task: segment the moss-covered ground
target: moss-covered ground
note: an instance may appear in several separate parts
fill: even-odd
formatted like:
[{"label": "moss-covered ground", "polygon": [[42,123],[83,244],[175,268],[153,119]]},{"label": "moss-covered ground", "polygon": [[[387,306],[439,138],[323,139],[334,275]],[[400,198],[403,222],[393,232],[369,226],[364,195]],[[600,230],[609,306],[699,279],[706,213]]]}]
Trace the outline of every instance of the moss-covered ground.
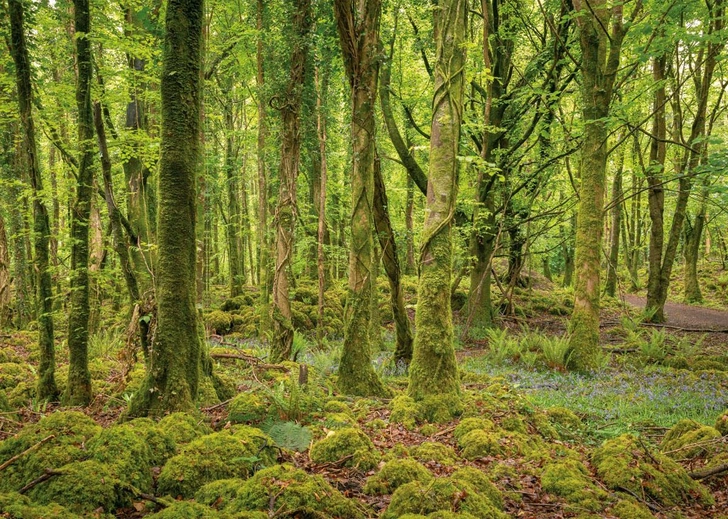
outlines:
[{"label": "moss-covered ground", "polygon": [[[597,372],[577,374],[569,370],[568,351],[560,351],[570,293],[521,290],[517,295],[521,317],[501,320],[502,332],[457,329],[462,395],[458,403],[440,398],[418,403],[407,395],[407,378],[401,366],[391,365],[392,333],[388,318],[386,284],[379,284],[386,350],[375,353],[375,368],[395,397],[384,399],[349,398],[337,392],[336,375],[345,292],[333,287],[326,296],[334,301],[326,318],[327,346],[316,348],[311,338],[317,324],[316,289],[301,282],[295,293],[296,361],[270,366],[254,325],[255,293],[249,290],[234,300],[221,301],[206,317],[208,338],[218,384],[228,391],[230,399],[202,399],[199,411],[193,414],[175,413],[156,421],[145,419],[126,420],[123,412],[144,374],[143,361],[129,366],[121,327],[108,329],[92,339],[91,370],[96,400],[85,409],[63,409],[34,401],[33,390],[38,357],[32,332],[12,332],[0,348],[0,464],[11,462],[0,470],[0,517],[17,518],[324,518],[617,518],[622,519],[728,517],[728,477],[724,471],[699,480],[695,473],[728,464],[728,355],[720,339],[709,335],[699,342],[676,332],[659,335],[626,319],[623,308],[615,303],[606,311],[602,342],[606,345]],[[65,356],[59,350],[59,385],[64,382]],[[406,290],[410,304],[415,292]]]}]

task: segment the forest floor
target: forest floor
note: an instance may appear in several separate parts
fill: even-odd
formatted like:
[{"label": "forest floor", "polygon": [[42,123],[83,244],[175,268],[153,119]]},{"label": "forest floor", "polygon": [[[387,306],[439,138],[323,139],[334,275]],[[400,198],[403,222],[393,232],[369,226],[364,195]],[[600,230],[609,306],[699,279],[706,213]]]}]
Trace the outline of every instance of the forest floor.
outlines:
[{"label": "forest floor", "polygon": [[[692,329],[704,331],[714,330],[728,333],[728,311],[693,305],[689,305],[668,301],[665,306],[666,324],[680,328]],[[623,298],[626,302],[640,309],[644,309],[646,302],[646,298],[633,294],[625,294]]]}]

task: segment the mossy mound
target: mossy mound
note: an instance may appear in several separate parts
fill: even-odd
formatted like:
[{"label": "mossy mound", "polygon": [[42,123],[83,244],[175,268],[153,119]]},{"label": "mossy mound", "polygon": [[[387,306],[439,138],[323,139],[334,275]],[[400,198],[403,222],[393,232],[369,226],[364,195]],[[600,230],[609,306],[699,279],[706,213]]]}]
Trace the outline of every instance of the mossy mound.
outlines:
[{"label": "mossy mound", "polygon": [[206,434],[208,434],[212,431],[204,423],[190,415],[182,412],[176,412],[165,417],[156,425],[160,430],[171,438],[177,445],[186,444]]},{"label": "mossy mound", "polygon": [[392,400],[390,405],[391,411],[390,418],[390,422],[401,424],[406,430],[413,430],[415,429],[418,417],[418,408],[414,399],[405,395],[401,395],[396,397]]},{"label": "mossy mound", "polygon": [[715,453],[714,445],[704,443],[721,437],[721,433],[713,427],[703,425],[692,420],[685,419],[680,421],[669,430],[664,437],[660,445],[660,450],[668,456],[674,459],[694,458],[700,456],[710,455]]},{"label": "mossy mound", "polygon": [[28,497],[15,492],[0,494],[0,517],[11,519],[80,519],[80,516],[67,510],[65,507],[54,503],[46,506],[33,503]]},{"label": "mossy mound", "polygon": [[454,465],[459,458],[452,447],[438,442],[423,442],[422,444],[412,449],[411,453],[414,458],[422,462],[428,462],[432,461],[444,465]]},{"label": "mossy mound", "polygon": [[539,437],[516,432],[503,430],[485,431],[480,428],[469,432],[460,438],[458,442],[462,457],[469,460],[491,456],[503,456],[511,458],[522,456],[531,459],[542,459],[548,457],[547,449]]},{"label": "mossy mound", "polygon": [[148,519],[214,519],[226,517],[208,506],[194,502],[184,501],[180,501],[172,504],[168,507],[154,514],[147,516]]},{"label": "mossy mound", "polygon": [[245,511],[262,511],[277,510],[277,517],[324,517],[354,519],[363,519],[369,515],[357,501],[347,499],[320,476],[310,475],[289,465],[278,465],[258,472],[241,486],[237,495],[224,511],[234,514]]},{"label": "mossy mound", "polygon": [[350,414],[342,413],[331,413],[326,415],[323,424],[325,428],[333,430],[355,427],[357,426],[357,422]]},{"label": "mossy mound", "polygon": [[426,482],[431,481],[433,476],[425,467],[415,460],[409,459],[388,461],[376,474],[368,478],[363,488],[364,493],[373,495],[382,494],[390,494],[396,490],[401,485],[415,481]]},{"label": "mossy mound", "polygon": [[27,364],[11,362],[6,363],[0,363],[0,389],[12,389],[22,382],[32,382],[34,378],[33,372]]},{"label": "mossy mound", "polygon": [[590,479],[586,468],[579,460],[567,459],[547,464],[544,468],[541,477],[542,488],[547,492],[563,497],[568,502],[580,508],[596,512],[604,508],[603,501],[607,498],[607,494],[596,486]]},{"label": "mossy mound", "polygon": [[6,390],[0,390],[0,412],[8,412],[12,410],[9,400],[5,391]]},{"label": "mossy mound", "polygon": [[53,477],[47,481],[32,488],[28,495],[34,501],[45,506],[54,503],[60,503],[72,512],[81,513],[93,512],[99,509],[105,512],[112,512],[119,506],[124,506],[131,503],[131,495],[127,492],[123,492],[121,484],[104,465],[93,459],[79,462],[73,462],[58,469],[62,474]]},{"label": "mossy mound", "polygon": [[87,455],[83,449],[86,442],[101,431],[101,427],[84,414],[76,411],[54,412],[42,418],[39,422],[25,426],[17,435],[0,443],[0,464],[51,436],[52,438],[33,451],[23,456],[4,470],[0,479],[0,490],[19,490],[26,484],[42,475],[46,468],[56,469],[71,462],[84,459]]},{"label": "mossy mound", "polygon": [[157,423],[148,418],[137,418],[125,423],[121,426],[129,429],[141,436],[149,447],[151,454],[151,461],[153,466],[162,466],[171,457],[176,454],[177,448],[174,440],[172,436],[158,427]]},{"label": "mossy mound", "polygon": [[722,415],[718,417],[714,425],[714,428],[719,431],[722,436],[728,435],[728,410],[722,414]]},{"label": "mossy mound", "polygon": [[[396,519],[408,514],[428,514],[446,512],[468,514],[481,519],[499,519],[508,517],[484,495],[480,494],[473,486],[462,480],[455,480],[451,478],[439,478],[429,482],[422,482],[416,481],[400,486],[393,494],[389,506],[382,517],[386,519]],[[447,517],[445,514],[439,517]]]},{"label": "mossy mound", "polygon": [[455,481],[463,481],[471,485],[480,493],[486,496],[493,505],[502,510],[503,508],[503,498],[500,492],[487,475],[479,469],[469,466],[465,466],[456,470],[450,477]]},{"label": "mossy mound", "polygon": [[610,489],[617,490],[624,488],[639,495],[644,495],[657,502],[669,506],[679,505],[696,499],[702,502],[709,503],[712,499],[704,487],[691,479],[683,468],[670,458],[656,451],[647,452],[646,447],[635,436],[627,434],[605,442],[601,447],[595,450],[592,456],[592,462],[596,469],[598,475]]},{"label": "mossy mound", "polygon": [[206,484],[216,480],[239,477],[245,478],[251,475],[255,467],[272,465],[275,460],[274,441],[257,429],[243,426],[234,431],[228,430],[200,437],[181,449],[180,453],[169,460],[163,467],[158,480],[158,493],[163,495],[180,496],[187,498],[193,497],[196,491]]},{"label": "mossy mound", "polygon": [[228,406],[228,420],[233,423],[257,423],[263,420],[268,414],[270,403],[258,394],[251,392],[244,392],[235,396]]},{"label": "mossy mound", "polygon": [[206,327],[211,332],[218,335],[226,335],[232,331],[232,327],[233,319],[231,314],[227,312],[219,310],[214,310],[204,316],[204,322]]},{"label": "mossy mound", "polygon": [[417,403],[419,420],[424,420],[435,423],[446,423],[462,415],[464,408],[462,399],[459,395],[449,394],[427,396]]},{"label": "mossy mound", "polygon": [[653,519],[654,517],[646,506],[632,501],[621,500],[612,508],[612,514],[619,519]]},{"label": "mossy mound", "polygon": [[352,418],[354,418],[354,414],[349,406],[344,402],[337,400],[329,400],[324,404],[323,411],[329,413],[341,413],[349,415]]},{"label": "mossy mound", "polygon": [[153,465],[153,455],[144,435],[127,426],[116,426],[104,430],[88,442],[87,448],[89,457],[106,466],[114,477],[123,483],[134,486],[143,492],[150,492],[153,484],[151,469]]},{"label": "mossy mound", "polygon": [[17,355],[15,351],[11,348],[0,348],[0,364],[11,363],[21,363],[22,361],[21,357]]},{"label": "mossy mound", "polygon": [[309,452],[311,460],[317,463],[334,462],[342,461],[344,466],[355,468],[365,471],[372,469],[377,465],[380,457],[369,437],[358,428],[350,427],[331,432],[326,438],[314,443]]},{"label": "mossy mound", "polygon": [[479,417],[471,417],[469,418],[464,418],[453,431],[453,436],[458,441],[468,433],[474,430],[478,430],[491,431],[495,429],[495,425],[491,420]]},{"label": "mossy mound", "polygon": [[232,478],[213,481],[203,486],[195,493],[195,501],[204,505],[213,507],[217,509],[222,509],[228,505],[236,496],[240,487],[244,484],[245,480],[240,478]]}]

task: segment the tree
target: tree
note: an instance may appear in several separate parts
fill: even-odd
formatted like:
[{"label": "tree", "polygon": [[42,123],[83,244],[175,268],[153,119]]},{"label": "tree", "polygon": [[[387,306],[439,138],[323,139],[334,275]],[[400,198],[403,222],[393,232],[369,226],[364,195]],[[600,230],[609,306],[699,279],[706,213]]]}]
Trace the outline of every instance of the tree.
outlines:
[{"label": "tree", "polygon": [[414,353],[410,369],[409,395],[418,400],[441,395],[448,396],[459,396],[459,381],[453,341],[453,330],[450,294],[452,259],[451,229],[454,217],[458,184],[458,153],[463,104],[465,52],[464,48],[467,4],[466,0],[441,0],[434,11],[436,55],[428,182],[424,229],[420,244],[418,295],[415,329]]},{"label": "tree", "polygon": [[195,305],[196,289],[195,182],[200,150],[199,132],[200,122],[203,0],[170,0],[167,7],[161,88],[162,121],[160,166],[159,171],[158,262],[156,274],[156,296],[158,307],[158,326],[151,349],[148,370],[142,388],[136,393],[130,409],[132,415],[160,415],[170,411],[194,409],[200,375],[201,349]]},{"label": "tree", "polygon": [[43,188],[32,109],[31,70],[24,30],[22,0],[9,0],[12,43],[11,49],[16,70],[16,81],[20,116],[23,130],[23,147],[26,157],[33,194],[33,218],[34,246],[36,269],[36,294],[40,357],[39,378],[36,392],[38,400],[54,400],[59,395],[55,380],[55,352],[52,307],[52,287],[49,266],[49,244],[50,228],[48,212],[41,197]]}]

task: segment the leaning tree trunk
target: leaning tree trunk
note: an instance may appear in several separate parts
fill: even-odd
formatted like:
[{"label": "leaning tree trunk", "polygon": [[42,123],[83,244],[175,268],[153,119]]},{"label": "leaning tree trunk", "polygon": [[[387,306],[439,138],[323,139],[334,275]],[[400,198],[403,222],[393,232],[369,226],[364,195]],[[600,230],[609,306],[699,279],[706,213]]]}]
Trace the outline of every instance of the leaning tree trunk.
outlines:
[{"label": "leaning tree trunk", "polygon": [[9,9],[12,45],[11,49],[15,65],[19,110],[23,131],[23,140],[33,197],[35,269],[37,276],[36,286],[40,360],[39,371],[39,379],[36,392],[38,400],[53,400],[59,395],[55,380],[54,335],[52,313],[52,284],[49,266],[49,243],[50,229],[48,213],[41,196],[43,189],[32,112],[32,94],[30,78],[30,65],[23,26],[23,8],[21,0],[9,0]]},{"label": "leaning tree trunk", "polygon": [[366,0],[356,3],[351,0],[335,0],[334,8],[345,66],[351,89],[352,109],[351,134],[353,158],[351,180],[352,202],[348,290],[345,320],[344,342],[339,372],[339,389],[346,394],[363,396],[387,394],[387,390],[379,379],[371,364],[371,343],[369,331],[371,327],[372,314],[373,255],[373,216],[372,211],[374,195],[375,127],[374,116],[378,77],[378,47],[381,0]]},{"label": "leaning tree trunk", "polygon": [[271,361],[276,362],[286,360],[291,356],[294,332],[292,322],[292,314],[289,291],[293,250],[294,228],[297,217],[296,196],[296,184],[299,170],[301,137],[300,124],[300,112],[302,100],[302,92],[305,79],[309,32],[312,24],[310,0],[302,0],[297,6],[294,21],[295,31],[290,63],[290,73],[283,103],[280,107],[282,120],[281,157],[279,172],[279,194],[275,217],[276,225],[276,262],[273,286],[273,340],[271,346]]},{"label": "leaning tree trunk", "polygon": [[201,347],[195,304],[196,293],[195,180],[200,155],[201,59],[203,0],[168,0],[161,86],[162,114],[161,151],[159,174],[158,255],[156,277],[156,294],[158,306],[157,329],[151,349],[149,368],[142,387],[135,395],[130,411],[132,415],[160,415],[173,411],[188,411],[195,408],[200,374]]},{"label": "leaning tree trunk", "polygon": [[[458,154],[463,104],[465,54],[464,50],[467,2],[463,0],[443,0],[435,11],[434,20],[436,48],[436,61],[434,87],[426,213],[420,249],[418,296],[416,315],[416,332],[408,392],[417,401],[440,395],[454,397],[459,396],[459,378],[453,343],[453,328],[450,296],[451,292],[452,251],[451,230],[455,212],[458,183]],[[445,411],[454,412],[457,406],[453,406]]]}]

